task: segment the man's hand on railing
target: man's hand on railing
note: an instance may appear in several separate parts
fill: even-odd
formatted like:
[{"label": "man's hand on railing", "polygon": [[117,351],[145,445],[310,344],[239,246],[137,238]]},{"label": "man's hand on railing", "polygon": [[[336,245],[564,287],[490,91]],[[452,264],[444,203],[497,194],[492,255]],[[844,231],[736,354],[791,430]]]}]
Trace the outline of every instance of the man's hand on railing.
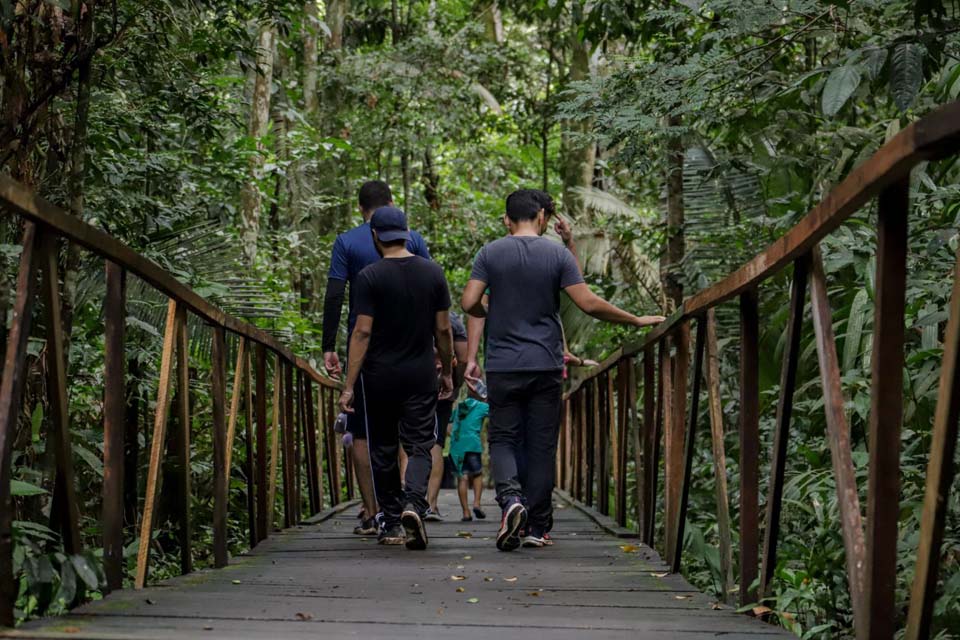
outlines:
[{"label": "man's hand on railing", "polygon": [[335,378],[339,378],[342,374],[342,370],[339,358],[336,352],[324,352],[323,357],[324,367],[328,375]]},{"label": "man's hand on railing", "polygon": [[658,324],[666,320],[666,316],[656,315],[649,315],[645,316],[637,316],[634,321],[634,325],[637,327],[646,327]]}]

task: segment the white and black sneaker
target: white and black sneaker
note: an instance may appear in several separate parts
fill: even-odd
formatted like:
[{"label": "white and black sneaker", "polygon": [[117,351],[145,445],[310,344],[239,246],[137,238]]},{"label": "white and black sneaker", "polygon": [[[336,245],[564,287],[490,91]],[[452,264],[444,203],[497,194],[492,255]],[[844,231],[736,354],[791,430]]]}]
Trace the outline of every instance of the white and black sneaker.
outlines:
[{"label": "white and black sneaker", "polygon": [[496,544],[497,548],[502,551],[512,551],[518,548],[521,543],[519,535],[520,530],[525,526],[527,517],[526,509],[518,499],[513,499],[503,510],[503,514],[500,528],[497,535]]},{"label": "white and black sneaker", "polygon": [[406,509],[401,516],[401,523],[406,534],[406,548],[412,550],[423,550],[427,548],[428,538],[423,520],[419,514],[413,509]]},{"label": "white and black sneaker", "polygon": [[546,546],[548,543],[544,532],[534,527],[529,527],[522,537],[522,545],[525,547],[538,548]]},{"label": "white and black sneaker", "polygon": [[422,519],[425,521],[438,522],[443,521],[443,517],[438,511],[434,511],[432,508],[428,508],[424,515]]}]

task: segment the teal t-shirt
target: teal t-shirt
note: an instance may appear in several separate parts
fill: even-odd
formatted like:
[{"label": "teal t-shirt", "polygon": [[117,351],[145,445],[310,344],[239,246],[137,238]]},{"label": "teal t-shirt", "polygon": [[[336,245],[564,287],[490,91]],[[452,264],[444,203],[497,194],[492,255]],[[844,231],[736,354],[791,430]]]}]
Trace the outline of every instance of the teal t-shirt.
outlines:
[{"label": "teal t-shirt", "polygon": [[459,403],[454,412],[450,448],[449,454],[458,474],[461,473],[462,465],[465,454],[469,452],[482,453],[482,443],[480,438],[483,422],[489,412],[489,405],[485,402],[468,397]]}]

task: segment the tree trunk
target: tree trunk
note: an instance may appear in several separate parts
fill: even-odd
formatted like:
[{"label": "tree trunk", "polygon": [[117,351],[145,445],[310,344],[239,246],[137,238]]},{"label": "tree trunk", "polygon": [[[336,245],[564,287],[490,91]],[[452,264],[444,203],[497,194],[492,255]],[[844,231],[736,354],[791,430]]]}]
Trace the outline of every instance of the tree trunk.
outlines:
[{"label": "tree trunk", "polygon": [[403,206],[406,211],[409,207],[409,195],[411,186],[410,165],[410,154],[408,149],[404,147],[401,153],[401,167],[402,177],[403,199]]},{"label": "tree trunk", "polygon": [[[683,301],[682,265],[685,253],[683,185],[684,148],[681,135],[671,135],[667,145],[666,170],[666,186],[667,236],[666,259],[661,261],[661,275],[666,296],[672,306],[668,311],[679,308]],[[681,127],[681,118],[677,116],[668,116],[665,122],[669,130]]]},{"label": "tree trunk", "polygon": [[483,21],[486,40],[501,45],[504,41],[504,31],[502,15],[499,5],[499,0],[493,0],[479,4],[479,12]]},{"label": "tree trunk", "polygon": [[318,8],[315,0],[307,0],[304,4],[304,14],[305,28],[303,34],[302,65],[302,78],[305,116],[309,117],[316,112],[319,106],[317,91],[318,78],[317,73],[318,33],[320,22],[318,16]]},{"label": "tree trunk", "polygon": [[427,146],[424,150],[424,154],[422,174],[422,182],[424,189],[424,197],[429,207],[430,213],[430,217],[428,226],[431,238],[433,237],[435,220],[440,208],[439,191],[439,177],[434,164],[434,160],[431,147]]},{"label": "tree trunk", "polygon": [[326,9],[326,23],[329,29],[330,33],[326,41],[326,50],[331,51],[340,51],[343,47],[343,43],[345,20],[350,8],[349,0],[327,0]]},{"label": "tree trunk", "polygon": [[[592,123],[588,121],[574,122],[566,121],[564,125],[564,132],[562,138],[562,169],[564,206],[568,216],[574,219],[584,219],[587,213],[582,196],[577,193],[577,188],[589,188],[593,180],[596,157],[596,148],[594,142],[588,137],[592,129]],[[575,23],[570,36],[571,58],[569,81],[574,82],[588,79],[590,75],[590,44],[580,38]]]},{"label": "tree trunk", "polygon": [[270,103],[274,57],[274,33],[272,21],[266,20],[260,26],[257,50],[257,62],[251,106],[248,133],[256,142],[257,153],[252,156],[249,166],[249,178],[241,193],[241,228],[244,259],[248,265],[253,265],[256,257],[262,199],[258,183],[262,179],[263,155],[264,150],[263,139],[267,132],[270,115]]}]

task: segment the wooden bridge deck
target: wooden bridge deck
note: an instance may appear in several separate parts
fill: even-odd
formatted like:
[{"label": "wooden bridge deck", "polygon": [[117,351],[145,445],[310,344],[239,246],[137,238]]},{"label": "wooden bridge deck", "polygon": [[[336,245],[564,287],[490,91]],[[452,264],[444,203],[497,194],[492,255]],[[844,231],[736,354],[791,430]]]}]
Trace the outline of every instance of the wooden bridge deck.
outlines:
[{"label": "wooden bridge deck", "polygon": [[[666,565],[646,546],[625,552],[621,547],[635,542],[613,537],[576,508],[558,499],[555,547],[503,553],[494,548],[497,509],[492,502],[485,507],[490,517],[486,521],[430,523],[431,546],[424,553],[377,545],[374,539],[352,536],[354,507],[314,524],[278,532],[247,555],[234,559],[228,568],[176,578],[142,591],[125,590],[84,606],[65,617],[34,622],[0,636],[26,638],[116,639],[247,638],[445,638],[472,639],[546,637],[556,640],[650,638],[738,638],[793,637],[785,631],[716,606],[678,575],[666,575]],[[451,517],[459,512],[454,491],[442,492],[442,511]]]}]

